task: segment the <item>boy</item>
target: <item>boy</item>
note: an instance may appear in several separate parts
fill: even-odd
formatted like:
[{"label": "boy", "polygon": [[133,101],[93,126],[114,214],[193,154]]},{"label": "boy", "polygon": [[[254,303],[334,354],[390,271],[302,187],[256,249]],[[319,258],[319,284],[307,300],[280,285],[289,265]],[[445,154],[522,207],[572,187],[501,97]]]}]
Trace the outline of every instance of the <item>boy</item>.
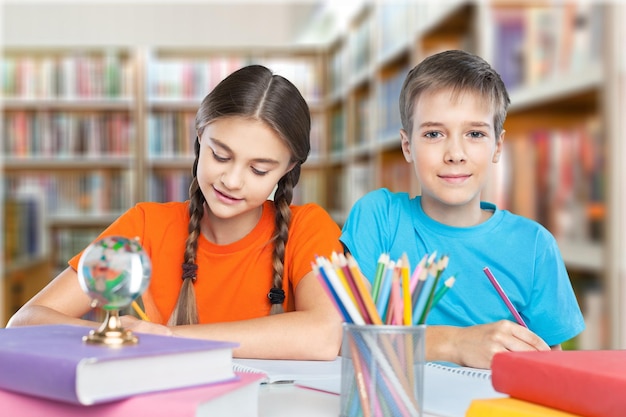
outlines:
[{"label": "boy", "polygon": [[[406,252],[413,268],[425,254],[436,253],[450,257],[446,272],[457,277],[454,286],[438,303],[427,317],[426,360],[446,361],[479,368],[489,368],[494,354],[501,351],[514,351],[560,349],[560,344],[584,330],[584,322],[555,239],[545,228],[533,221],[497,208],[494,204],[480,201],[480,194],[487,182],[491,164],[497,163],[502,151],[504,135],[503,125],[510,100],[500,76],[481,58],[466,52],[451,50],[428,57],[409,72],[400,93],[401,137],[402,151],[407,162],[411,163],[421,187],[421,195],[411,199],[407,193],[395,193],[382,189],[368,193],[354,205],[343,228],[341,241],[358,262],[365,276],[372,280],[377,260],[381,253],[388,253],[391,259],[398,259]],[[511,314],[483,272],[485,266],[490,268],[523,318],[528,328],[514,322]]]}]

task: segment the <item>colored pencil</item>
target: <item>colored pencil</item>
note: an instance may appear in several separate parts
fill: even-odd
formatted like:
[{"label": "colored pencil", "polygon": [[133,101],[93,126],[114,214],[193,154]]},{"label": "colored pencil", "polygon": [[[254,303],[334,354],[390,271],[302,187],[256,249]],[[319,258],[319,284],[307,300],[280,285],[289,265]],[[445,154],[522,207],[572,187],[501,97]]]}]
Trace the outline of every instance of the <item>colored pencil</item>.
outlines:
[{"label": "colored pencil", "polygon": [[133,309],[138,315],[142,320],[149,322],[150,320],[146,313],[142,310],[136,300],[133,300],[131,305]]},{"label": "colored pencil", "polygon": [[366,287],[366,281],[360,270],[356,261],[349,253],[346,257],[348,266],[352,272],[357,288],[362,298],[371,321],[375,325],[383,325],[378,311],[371,295]]},{"label": "colored pencil", "polygon": [[410,267],[408,257],[405,252],[402,256],[402,289],[403,311],[403,319],[402,323],[405,325],[412,325],[412,303],[410,287],[410,279],[409,275]]},{"label": "colored pencil", "polygon": [[510,300],[493,274],[487,266],[483,270],[485,274],[488,278],[493,286],[496,290],[500,297],[504,302],[506,306],[512,314],[517,322],[520,326],[528,327],[522,318],[519,313],[514,307]]},{"label": "colored pencil", "polygon": [[382,284],[383,276],[385,270],[389,261],[389,254],[384,253],[379,256],[372,290],[372,297],[375,303],[379,298],[380,289]]},{"label": "colored pencil", "polygon": [[456,279],[454,276],[448,278],[435,294],[433,300],[430,310],[432,311],[432,310],[435,306],[451,287],[453,286]]}]

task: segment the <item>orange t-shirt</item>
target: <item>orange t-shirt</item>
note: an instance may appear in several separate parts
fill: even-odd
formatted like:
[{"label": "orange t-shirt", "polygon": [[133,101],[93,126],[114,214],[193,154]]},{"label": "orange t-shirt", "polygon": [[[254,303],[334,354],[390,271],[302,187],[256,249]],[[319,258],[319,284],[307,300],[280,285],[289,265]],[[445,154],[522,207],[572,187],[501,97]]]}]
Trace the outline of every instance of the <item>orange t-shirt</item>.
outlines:
[{"label": "orange t-shirt", "polygon": [[[250,233],[239,241],[226,245],[219,245],[209,242],[203,235],[199,237],[196,263],[198,267],[195,288],[200,323],[236,321],[269,315],[270,305],[267,294],[272,286],[272,244],[268,243],[274,230],[274,206],[270,200],[264,204],[262,218]],[[182,265],[189,218],[187,201],[165,203],[139,203],[130,209],[107,228],[100,236],[116,235],[131,238],[137,237],[152,261],[152,272],[149,287],[142,297],[146,312],[151,321],[165,324],[173,311],[182,283]],[[319,205],[306,204],[301,206],[291,206],[292,218],[285,253],[283,288],[286,296],[284,306],[286,311],[294,310],[293,290],[298,284],[301,278],[311,271],[311,265],[316,255],[329,257],[333,251],[342,251],[339,227]],[[69,265],[76,270],[81,253],[69,260]]]}]

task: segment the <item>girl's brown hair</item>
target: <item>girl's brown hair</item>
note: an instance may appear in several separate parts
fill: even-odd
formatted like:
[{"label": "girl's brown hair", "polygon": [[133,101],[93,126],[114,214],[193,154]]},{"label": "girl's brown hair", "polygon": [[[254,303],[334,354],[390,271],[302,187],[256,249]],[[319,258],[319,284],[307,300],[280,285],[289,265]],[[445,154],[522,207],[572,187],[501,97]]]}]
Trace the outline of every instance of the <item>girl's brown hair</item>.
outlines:
[{"label": "girl's brown hair", "polygon": [[195,159],[192,170],[193,177],[189,190],[189,221],[182,275],[183,283],[176,306],[169,320],[168,325],[197,324],[198,320],[196,300],[193,284],[197,278],[196,254],[200,232],[200,221],[204,213],[205,200],[197,181],[197,169],[200,146],[198,139],[207,125],[220,118],[238,116],[262,121],[274,130],[290,150],[292,157],[291,162],[296,165],[279,180],[273,199],[276,210],[275,221],[275,231],[272,238],[274,247],[272,260],[273,276],[272,287],[268,294],[268,300],[271,304],[270,314],[282,313],[284,297],[283,282],[285,249],[287,242],[291,215],[290,204],[292,200],[293,190],[299,179],[302,165],[307,159],[310,149],[310,131],[311,123],[308,105],[296,87],[284,77],[273,74],[268,68],[258,65],[250,65],[234,72],[219,83],[203,100],[197,113],[195,123],[198,136],[195,141]]}]

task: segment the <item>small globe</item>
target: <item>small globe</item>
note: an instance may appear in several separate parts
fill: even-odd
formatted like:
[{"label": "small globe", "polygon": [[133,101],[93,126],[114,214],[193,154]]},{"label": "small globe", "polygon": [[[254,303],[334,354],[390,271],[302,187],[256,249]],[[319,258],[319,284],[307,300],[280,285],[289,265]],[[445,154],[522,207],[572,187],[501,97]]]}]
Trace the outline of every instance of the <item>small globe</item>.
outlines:
[{"label": "small globe", "polygon": [[119,236],[108,236],[94,242],[85,249],[78,263],[78,279],[82,289],[88,294],[93,301],[93,305],[108,310],[118,310],[128,306],[145,291],[149,284],[151,273],[151,261],[137,240],[127,238]]}]

